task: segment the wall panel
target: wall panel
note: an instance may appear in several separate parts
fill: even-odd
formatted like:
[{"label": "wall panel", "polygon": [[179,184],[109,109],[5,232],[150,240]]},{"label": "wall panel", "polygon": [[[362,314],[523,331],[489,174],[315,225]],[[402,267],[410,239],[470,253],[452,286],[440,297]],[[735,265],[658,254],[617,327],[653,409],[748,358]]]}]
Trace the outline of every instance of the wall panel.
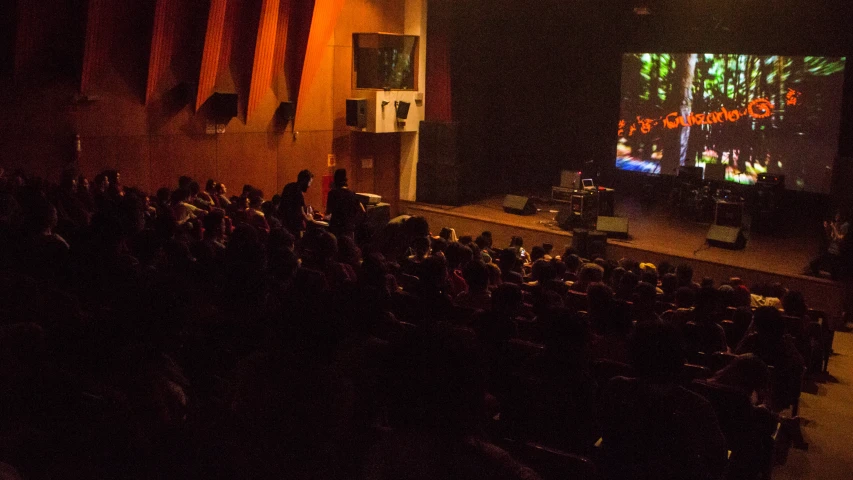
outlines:
[{"label": "wall panel", "polygon": [[136,136],[111,136],[85,137],[81,138],[83,146],[80,162],[80,169],[81,173],[91,177],[100,172],[109,169],[118,170],[121,174],[121,184],[135,186],[151,193],[150,172],[150,161],[149,136],[140,135]]},{"label": "wall panel", "polygon": [[217,136],[217,168],[220,180],[230,186],[233,194],[239,194],[244,184],[249,184],[264,191],[266,198],[270,198],[277,185],[276,145],[269,143],[267,133],[260,133],[224,134]]},{"label": "wall panel", "polygon": [[[188,175],[196,179],[202,184],[209,178],[218,179],[216,162],[217,148],[216,137],[211,135],[155,135],[150,137],[151,175],[152,188],[167,186],[173,189],[177,187],[178,176]],[[235,188],[231,184],[228,188]]]},{"label": "wall panel", "polygon": [[297,106],[298,113],[295,123],[296,131],[311,130],[331,130],[333,126],[332,92],[333,88],[334,54],[334,47],[328,46],[323,48],[323,54],[320,59],[310,94],[301,97],[298,101],[303,103]]},{"label": "wall panel", "polygon": [[323,204],[321,178],[332,171],[327,165],[327,154],[331,153],[331,148],[333,136],[331,131],[305,131],[299,133],[297,140],[293,141],[291,135],[284,135],[281,139],[277,158],[279,191],[285,184],[295,181],[300,170],[308,168],[315,176],[315,182],[306,194],[306,202],[316,207]]}]

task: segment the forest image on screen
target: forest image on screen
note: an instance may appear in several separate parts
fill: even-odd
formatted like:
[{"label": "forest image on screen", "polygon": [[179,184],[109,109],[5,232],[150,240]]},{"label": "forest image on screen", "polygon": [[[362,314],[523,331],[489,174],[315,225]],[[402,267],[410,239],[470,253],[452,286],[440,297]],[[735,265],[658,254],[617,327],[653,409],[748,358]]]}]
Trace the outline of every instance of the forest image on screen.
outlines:
[{"label": "forest image on screen", "polygon": [[655,174],[675,174],[680,166],[703,167],[706,180],[726,180],[744,184],[754,184],[759,173],[785,174],[787,188],[817,192],[829,192],[833,162],[837,153],[845,62],[844,57],[768,56],[725,54],[680,54],[634,53],[623,55],[620,117],[617,128],[616,168]]}]

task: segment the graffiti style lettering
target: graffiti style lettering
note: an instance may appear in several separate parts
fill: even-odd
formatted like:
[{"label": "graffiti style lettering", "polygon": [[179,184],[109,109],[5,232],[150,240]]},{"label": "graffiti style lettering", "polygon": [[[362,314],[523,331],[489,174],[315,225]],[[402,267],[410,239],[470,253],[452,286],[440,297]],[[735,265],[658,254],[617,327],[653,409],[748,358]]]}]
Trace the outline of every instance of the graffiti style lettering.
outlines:
[{"label": "graffiti style lettering", "polygon": [[[747,116],[756,119],[763,119],[771,116],[775,105],[766,98],[756,98],[749,102],[746,108],[741,110],[722,107],[717,111],[702,113],[691,112],[684,114],[677,112],[673,112],[656,120],[651,118],[645,118],[637,116],[637,122],[630,125],[629,130],[630,137],[639,129],[644,134],[650,133],[656,125],[661,125],[668,130],[684,127],[719,124],[727,122],[734,123]],[[623,135],[627,123],[623,120],[619,120],[619,136]]]},{"label": "graffiti style lettering", "polygon": [[677,127],[678,125],[675,119],[680,115],[676,112],[673,112],[665,117],[663,120],[664,124],[666,128],[673,129]]},{"label": "graffiti style lettering", "polygon": [[786,105],[798,105],[798,100],[802,92],[795,90],[789,87],[786,96]]},{"label": "graffiti style lettering", "polygon": [[644,134],[649,134],[652,128],[655,123],[654,119],[648,118],[643,118],[638,116],[637,121],[640,126],[640,131]]},{"label": "graffiti style lettering", "polygon": [[737,122],[741,117],[741,115],[739,111],[735,110],[731,111],[728,111],[726,115],[729,122]]},{"label": "graffiti style lettering", "polygon": [[747,108],[748,113],[752,118],[759,119],[766,118],[770,116],[774,107],[773,103],[764,98],[759,98],[751,101]]}]

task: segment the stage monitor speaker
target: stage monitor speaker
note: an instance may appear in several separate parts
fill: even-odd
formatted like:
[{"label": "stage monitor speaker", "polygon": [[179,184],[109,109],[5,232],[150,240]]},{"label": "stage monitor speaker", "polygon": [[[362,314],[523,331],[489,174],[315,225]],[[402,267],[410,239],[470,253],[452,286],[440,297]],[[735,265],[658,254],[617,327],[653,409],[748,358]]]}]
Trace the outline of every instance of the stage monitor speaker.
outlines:
[{"label": "stage monitor speaker", "polygon": [[352,127],[363,129],[367,127],[367,100],[362,98],[355,99],[346,99],[346,125]]},{"label": "stage monitor speaker", "polygon": [[504,200],[503,205],[504,212],[520,215],[533,215],[536,211],[535,206],[530,198],[525,196],[507,195]]},{"label": "stage monitor speaker", "polygon": [[628,217],[601,216],[597,217],[596,229],[606,233],[608,237],[628,238]]},{"label": "stage monitor speaker", "polygon": [[571,230],[573,221],[573,214],[570,207],[561,207],[555,217],[555,221],[559,228],[566,230]]},{"label": "stage monitor speaker", "polygon": [[709,245],[729,249],[744,249],[746,241],[741,227],[736,227],[717,225],[711,225],[707,234],[707,241]]}]

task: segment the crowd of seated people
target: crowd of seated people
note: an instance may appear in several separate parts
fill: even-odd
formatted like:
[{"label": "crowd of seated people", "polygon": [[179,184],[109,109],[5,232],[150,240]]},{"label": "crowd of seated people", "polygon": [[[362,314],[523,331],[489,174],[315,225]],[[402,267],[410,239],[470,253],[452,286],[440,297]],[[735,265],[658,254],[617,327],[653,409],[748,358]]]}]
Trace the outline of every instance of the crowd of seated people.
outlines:
[{"label": "crowd of seated people", "polygon": [[[570,248],[555,256],[551,245],[533,246],[527,254],[519,237],[502,249],[489,232],[459,237],[450,229],[435,237],[424,217],[400,216],[368,236],[334,235],[299,215],[286,217],[278,194],[270,199],[250,184],[231,197],[225,184],[183,177],[151,194],[123,185],[118,171],[100,173],[92,180],[64,171],[58,184],[0,169],[0,466],[9,478],[211,478],[524,479],[551,478],[553,471],[520,445],[546,445],[557,463],[594,460],[592,470],[608,478],[720,478],[728,468],[726,451],[736,447],[714,402],[696,391],[728,387],[751,408],[765,408],[770,422],[796,401],[803,367],[810,367],[809,310],[801,294],[774,285],[749,290],[740,279],[694,281],[691,266],[643,263],[628,259],[587,258]],[[305,214],[298,197],[311,185],[310,172],[284,193]],[[753,451],[740,457],[741,467],[767,463]]]}]

